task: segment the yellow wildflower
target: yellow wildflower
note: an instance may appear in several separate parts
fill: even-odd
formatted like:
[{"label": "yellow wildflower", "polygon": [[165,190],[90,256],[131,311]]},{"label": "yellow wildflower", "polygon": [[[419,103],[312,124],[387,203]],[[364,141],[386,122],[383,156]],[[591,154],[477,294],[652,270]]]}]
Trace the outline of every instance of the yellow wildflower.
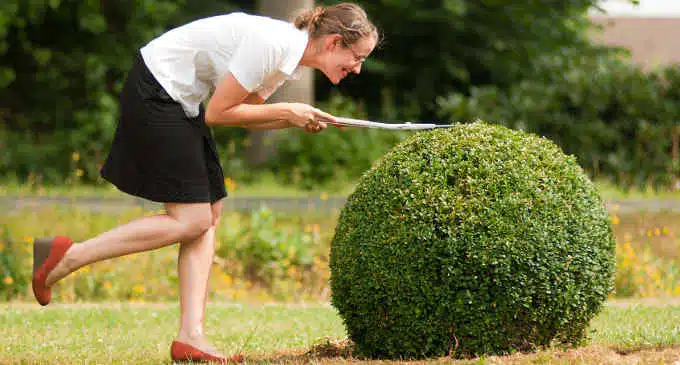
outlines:
[{"label": "yellow wildflower", "polygon": [[295,277],[298,273],[298,272],[295,266],[290,266],[286,271],[286,275],[289,277]]},{"label": "yellow wildflower", "polygon": [[72,160],[75,161],[79,161],[80,157],[79,153],[77,152],[73,152],[72,155]]},{"label": "yellow wildflower", "polygon": [[654,232],[655,236],[660,236],[661,234],[661,232],[659,228],[656,228]]},{"label": "yellow wildflower", "polygon": [[224,183],[228,191],[234,191],[236,187],[236,184],[234,180],[228,177],[224,179]]},{"label": "yellow wildflower", "polygon": [[615,215],[611,217],[611,221],[613,225],[618,225],[620,222],[620,220],[618,216]]},{"label": "yellow wildflower", "polygon": [[233,280],[232,277],[227,274],[223,274],[222,277],[222,281],[223,281],[225,285],[230,286],[233,284]]},{"label": "yellow wildflower", "polygon": [[12,285],[14,283],[14,279],[13,278],[9,276],[5,276],[3,280],[3,283],[7,285]]},{"label": "yellow wildflower", "polygon": [[34,242],[34,238],[30,236],[25,236],[24,238],[24,242],[28,243],[29,244],[33,244]]},{"label": "yellow wildflower", "polygon": [[320,197],[322,201],[323,199],[324,201],[328,199],[328,194],[324,192],[322,192]]},{"label": "yellow wildflower", "polygon": [[81,169],[76,169],[75,174],[76,172],[76,176],[81,177],[84,175],[84,171]]},{"label": "yellow wildflower", "polygon": [[144,286],[140,285],[136,285],[133,289],[135,292],[140,294],[145,292],[145,290]]},{"label": "yellow wildflower", "polygon": [[106,289],[110,289],[112,288],[112,284],[108,281],[105,281],[104,284],[103,284]]}]

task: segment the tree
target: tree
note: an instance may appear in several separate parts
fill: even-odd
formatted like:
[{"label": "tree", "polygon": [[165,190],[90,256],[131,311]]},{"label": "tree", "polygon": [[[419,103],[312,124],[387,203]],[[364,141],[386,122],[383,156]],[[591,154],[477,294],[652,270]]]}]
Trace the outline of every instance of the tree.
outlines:
[{"label": "tree", "polygon": [[[532,74],[532,61],[542,54],[558,52],[562,49],[571,47],[585,50],[594,48],[584,33],[589,23],[585,15],[589,8],[596,4],[597,0],[577,0],[556,2],[548,0],[521,0],[512,2],[492,0],[388,0],[370,1],[360,0],[362,5],[384,33],[384,42],[367,61],[364,74],[340,86],[344,93],[367,101],[372,117],[391,116],[402,118],[432,118],[436,116],[435,98],[453,91],[468,93],[473,86],[492,84],[506,87]],[[325,92],[328,88],[320,81],[319,90]],[[397,106],[396,114],[391,108],[392,104]]]},{"label": "tree", "polygon": [[[300,80],[286,83],[270,98],[268,102],[301,102],[311,104],[314,102],[314,93],[313,74],[312,70],[305,69]],[[250,143],[246,146],[245,154],[247,162],[252,166],[257,166],[261,165],[270,159],[273,155],[275,151],[274,141],[277,137],[278,133],[276,131],[254,130],[249,133]],[[279,19],[289,20],[298,10],[310,8],[314,5],[314,0],[291,0],[287,1],[267,0],[259,0],[257,3],[257,13]]]},{"label": "tree", "polygon": [[125,76],[140,46],[167,29],[179,25],[200,12],[206,12],[208,5],[223,8],[230,7],[225,0],[219,3],[207,2],[202,7],[195,4],[186,9],[183,0],[36,0],[32,1],[4,0],[0,3],[0,125],[0,171],[10,172],[20,179],[32,174],[63,183],[66,174],[73,173],[74,156],[79,156],[77,177],[92,180],[99,176],[98,169],[104,158],[114,131],[118,114],[118,98]]}]

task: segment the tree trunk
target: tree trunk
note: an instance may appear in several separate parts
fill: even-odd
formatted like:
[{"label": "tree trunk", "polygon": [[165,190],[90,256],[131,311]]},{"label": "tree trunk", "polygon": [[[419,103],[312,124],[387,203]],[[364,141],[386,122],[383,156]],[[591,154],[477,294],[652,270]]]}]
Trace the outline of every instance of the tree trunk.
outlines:
[{"label": "tree trunk", "polygon": [[[291,80],[287,82],[268,99],[267,103],[286,102],[299,102],[311,104],[314,102],[314,95],[313,70],[305,69],[299,80]],[[250,142],[245,150],[245,154],[248,165],[255,167],[261,165],[275,155],[276,138],[281,136],[280,131],[250,131]],[[257,12],[262,15],[268,16],[274,18],[292,21],[297,11],[304,9],[308,9],[314,6],[314,0],[289,0],[285,1],[277,0],[257,0]]]}]

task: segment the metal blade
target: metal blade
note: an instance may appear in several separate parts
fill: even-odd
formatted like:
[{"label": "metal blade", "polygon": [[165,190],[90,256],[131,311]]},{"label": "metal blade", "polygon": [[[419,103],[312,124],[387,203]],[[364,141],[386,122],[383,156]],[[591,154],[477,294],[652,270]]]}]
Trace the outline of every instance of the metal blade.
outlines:
[{"label": "metal blade", "polygon": [[325,120],[327,123],[336,125],[358,127],[379,129],[398,130],[420,130],[440,128],[448,128],[454,125],[450,125],[427,123],[401,123],[401,124],[377,122],[352,118],[336,117],[337,122],[333,122]]}]

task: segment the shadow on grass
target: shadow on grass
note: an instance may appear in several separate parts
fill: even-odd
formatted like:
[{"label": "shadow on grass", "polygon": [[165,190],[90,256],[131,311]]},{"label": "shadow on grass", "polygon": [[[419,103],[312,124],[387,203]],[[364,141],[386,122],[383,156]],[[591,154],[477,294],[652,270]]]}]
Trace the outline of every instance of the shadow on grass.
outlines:
[{"label": "shadow on grass", "polygon": [[367,358],[356,354],[354,343],[348,339],[336,340],[338,339],[326,339],[320,343],[312,346],[308,351],[304,352],[300,350],[291,350],[288,352],[282,352],[261,358],[252,358],[246,359],[246,364],[326,364],[349,363],[401,364],[408,363],[413,364],[430,363],[446,363],[465,364],[470,363],[470,359],[453,359],[449,357],[409,360]]},{"label": "shadow on grass", "polygon": [[303,352],[298,351],[282,352],[267,357],[247,359],[246,364],[303,364],[358,363],[401,364],[406,363],[419,364],[423,363],[471,364],[485,363],[511,365],[533,365],[537,363],[546,363],[558,365],[570,365],[576,363],[620,365],[625,364],[653,363],[664,364],[677,364],[680,359],[680,344],[641,346],[628,347],[615,345],[609,346],[593,344],[582,347],[567,349],[558,349],[554,348],[502,356],[495,356],[467,359],[453,359],[449,357],[436,358],[408,361],[377,359],[370,359],[354,356],[354,344],[349,340],[325,340],[325,342],[313,346],[309,351]]},{"label": "shadow on grass", "polygon": [[352,341],[348,339],[336,340],[326,339],[320,343],[313,346],[306,353],[299,350],[293,350],[286,352],[280,352],[276,354],[262,358],[254,358],[246,359],[246,363],[279,364],[304,363],[345,362],[352,361],[361,359],[353,357],[354,345]]}]

